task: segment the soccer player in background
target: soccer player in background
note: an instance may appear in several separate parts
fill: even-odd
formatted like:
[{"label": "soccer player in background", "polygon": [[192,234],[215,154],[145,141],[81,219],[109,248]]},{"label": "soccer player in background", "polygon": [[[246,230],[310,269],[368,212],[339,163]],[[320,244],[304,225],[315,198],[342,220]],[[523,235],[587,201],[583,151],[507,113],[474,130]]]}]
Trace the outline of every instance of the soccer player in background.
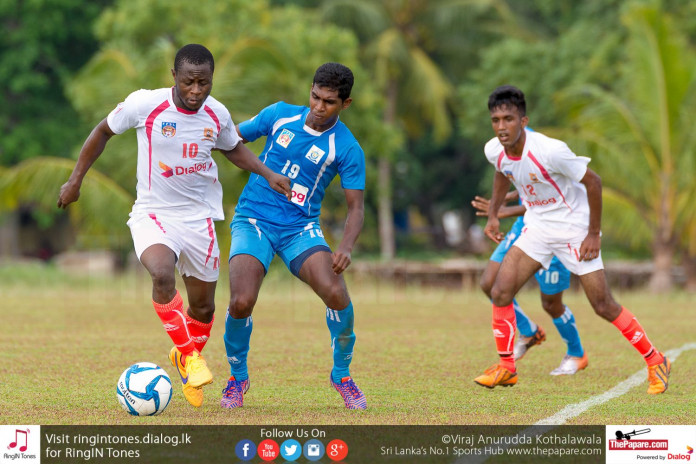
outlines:
[{"label": "soccer player in background", "polygon": [[[573,313],[563,302],[562,293],[570,287],[570,273],[554,255],[548,269],[541,269],[534,275],[539,285],[543,309],[550,315],[556,328],[567,346],[566,354],[557,368],[551,371],[550,375],[572,375],[587,367],[588,359],[581,342]],[[523,215],[527,209],[519,202],[516,206],[502,205],[498,215],[499,219],[518,216],[510,230],[494,251],[481,277],[480,286],[490,300],[490,292],[505,255],[521,233],[524,226]],[[546,335],[542,327],[535,323],[522,309],[515,299],[513,299],[517,329],[521,332],[514,345],[513,356],[515,361],[522,359],[528,349],[545,341]],[[489,200],[477,195],[472,202],[478,216],[488,216]],[[505,201],[516,201],[519,197],[517,190],[506,193]]]},{"label": "soccer player in background", "polygon": [[526,208],[524,230],[504,258],[491,290],[493,317],[492,326],[500,361],[473,380],[484,387],[511,386],[518,382],[513,352],[516,322],[512,300],[524,283],[542,267],[547,268],[554,255],[573,273],[577,275],[588,299],[597,315],[612,323],[643,357],[648,367],[648,394],[661,394],[667,389],[671,363],[651,342],[635,316],[615,301],[608,287],[601,255],[601,233],[600,229],[602,202],[600,177],[587,167],[590,158],[576,156],[565,143],[525,129],[528,123],[524,93],[512,86],[502,86],[494,90],[488,101],[492,126],[496,136],[485,145],[485,156],[496,169],[485,234],[499,244],[504,237],[499,228],[499,211],[511,183],[515,186]]},{"label": "soccer player in background", "polygon": [[[81,150],[75,167],[67,182],[60,189],[58,207],[64,208],[79,198],[82,181],[88,170],[101,154],[110,138],[135,127],[138,144],[137,179],[137,197],[128,221],[137,256],[152,278],[152,300],[155,310],[174,345],[170,352],[170,360],[180,374],[184,396],[195,407],[201,406],[203,399],[202,387],[212,382],[212,375],[201,353],[209,337],[214,318],[214,295],[219,272],[219,251],[213,221],[224,219],[221,188],[215,162],[211,156],[211,150],[218,149],[233,163],[239,167],[264,176],[272,189],[289,196],[289,179],[268,169],[240,140],[228,109],[210,95],[213,83],[214,59],[209,50],[199,44],[188,44],[177,51],[172,72],[174,87],[153,90],[139,90],[132,93],[92,130]],[[175,267],[182,276],[188,294],[188,308],[184,310],[184,301],[175,286]]]},{"label": "soccer player in background", "polygon": [[[288,202],[280,195],[270,189],[266,181],[255,174],[251,176],[240,197],[231,226],[232,238],[229,263],[230,299],[225,328],[224,341],[232,374],[224,391],[220,405],[225,408],[243,407],[243,396],[249,388],[247,357],[253,325],[252,314],[264,277],[275,254],[279,255],[292,274],[310,286],[324,303],[333,353],[333,368],[330,375],[330,384],[340,393],[348,409],[366,409],[366,397],[351,378],[349,369],[355,341],[353,307],[342,273],[351,264],[351,252],[363,225],[364,213],[365,160],[363,150],[348,128],[339,119],[339,114],[350,106],[354,78],[350,69],[338,63],[326,63],[317,69],[310,89],[309,107],[278,102],[264,109],[253,118],[238,125],[237,130],[245,143],[266,136],[265,146],[259,158],[273,171],[290,177],[292,184],[292,201]],[[336,175],[340,176],[347,204],[347,217],[341,242],[333,253],[327,244],[319,222],[321,204],[327,187]]]}]

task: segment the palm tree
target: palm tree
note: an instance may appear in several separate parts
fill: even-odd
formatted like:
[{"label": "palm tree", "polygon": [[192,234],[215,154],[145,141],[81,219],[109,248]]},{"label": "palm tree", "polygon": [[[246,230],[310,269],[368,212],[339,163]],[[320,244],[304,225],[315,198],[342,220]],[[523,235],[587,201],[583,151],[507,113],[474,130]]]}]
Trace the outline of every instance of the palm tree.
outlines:
[{"label": "palm tree", "polygon": [[[380,2],[372,2],[368,0],[330,0],[322,4],[321,10],[323,15],[337,24],[353,29],[362,43],[364,60],[386,101],[382,117],[382,124],[416,138],[430,127],[439,142],[444,141],[451,133],[453,127],[450,106],[453,96],[453,88],[447,77],[429,54],[432,41],[433,22],[440,17],[437,10],[442,4],[421,0],[387,0]],[[394,152],[379,153],[378,168],[378,214],[381,255],[384,260],[394,259],[396,250],[392,206],[392,160]]]},{"label": "palm tree", "polygon": [[577,138],[596,148],[594,160],[603,179],[608,209],[620,205],[627,239],[634,238],[641,230],[651,239],[654,267],[649,286],[656,291],[668,290],[672,284],[671,269],[676,251],[688,244],[696,251],[693,231],[696,225],[696,216],[693,211],[696,198],[693,179],[694,165],[696,161],[696,136],[693,130],[696,120],[693,109],[696,104],[696,54],[674,20],[655,7],[633,5],[622,18],[628,30],[628,40],[625,45],[626,59],[620,64],[622,77],[615,90],[606,90],[592,85],[567,92],[575,104],[573,120],[577,126]]}]

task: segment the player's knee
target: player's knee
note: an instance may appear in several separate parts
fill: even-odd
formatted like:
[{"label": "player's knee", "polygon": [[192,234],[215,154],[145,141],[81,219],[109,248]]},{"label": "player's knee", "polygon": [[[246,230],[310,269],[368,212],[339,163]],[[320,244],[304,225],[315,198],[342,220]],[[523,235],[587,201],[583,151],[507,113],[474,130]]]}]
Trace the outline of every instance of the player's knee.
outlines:
[{"label": "player's knee", "polygon": [[196,304],[190,306],[190,313],[192,318],[198,321],[206,324],[212,321],[215,310],[215,306],[214,302],[212,303]]},{"label": "player's knee", "polygon": [[593,309],[597,315],[610,322],[614,321],[618,316],[621,309],[619,305],[610,300],[604,299],[592,302]]},{"label": "player's knee", "polygon": [[487,278],[487,276],[483,275],[480,280],[479,285],[481,289],[484,293],[490,297],[493,284],[490,279]]},{"label": "player's knee", "polygon": [[154,290],[157,292],[166,293],[170,293],[175,287],[175,283],[176,283],[174,274],[170,270],[162,268],[158,268],[153,270],[150,272]]},{"label": "player's knee", "polygon": [[237,294],[235,295],[231,295],[229,303],[228,312],[233,318],[238,319],[250,316],[256,303],[256,298],[252,296],[241,294]]},{"label": "player's knee", "polygon": [[337,310],[341,310],[348,306],[350,299],[344,285],[338,283],[332,285],[325,291],[323,299],[327,307]]},{"label": "player's knee", "polygon": [[542,298],[542,307],[551,317],[556,318],[562,316],[565,311],[565,307],[561,301],[549,300]]},{"label": "player's knee", "polygon": [[496,285],[495,284],[491,290],[491,299],[494,305],[499,306],[506,306],[512,303],[514,296],[513,292],[509,290]]}]

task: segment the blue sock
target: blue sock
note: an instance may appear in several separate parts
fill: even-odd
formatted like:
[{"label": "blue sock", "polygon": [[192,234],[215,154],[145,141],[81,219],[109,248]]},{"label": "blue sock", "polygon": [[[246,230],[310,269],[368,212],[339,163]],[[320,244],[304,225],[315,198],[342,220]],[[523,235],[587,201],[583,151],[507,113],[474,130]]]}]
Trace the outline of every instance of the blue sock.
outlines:
[{"label": "blue sock", "polygon": [[565,305],[565,311],[562,316],[553,320],[553,322],[561,336],[567,345],[567,354],[571,356],[582,357],[584,353],[584,350],[581,343],[579,333],[576,326],[574,316],[570,309]]},{"label": "blue sock", "polygon": [[231,374],[238,381],[242,381],[248,379],[247,359],[250,343],[250,339],[253,327],[253,321],[251,316],[241,319],[234,319],[227,311],[225,322],[225,332],[223,337],[225,345],[228,361],[231,367]]},{"label": "blue sock", "polygon": [[515,299],[513,299],[513,305],[515,313],[516,319],[516,324],[521,336],[528,337],[532,337],[536,333],[537,329],[537,325],[524,313],[519,305]]},{"label": "blue sock", "polygon": [[350,376],[349,367],[352,359],[353,349],[356,337],[353,331],[354,315],[352,301],[346,308],[340,311],[326,308],[326,320],[331,336],[331,345],[333,352],[333,369],[331,374],[333,382],[340,383],[342,378]]}]

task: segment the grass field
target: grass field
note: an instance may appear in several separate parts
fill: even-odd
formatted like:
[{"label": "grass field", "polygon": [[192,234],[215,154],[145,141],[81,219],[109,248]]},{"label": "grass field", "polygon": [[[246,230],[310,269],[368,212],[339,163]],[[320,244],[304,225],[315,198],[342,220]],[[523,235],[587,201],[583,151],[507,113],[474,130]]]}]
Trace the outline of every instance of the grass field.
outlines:
[{"label": "grass field", "polygon": [[[312,292],[281,268],[271,269],[254,313],[254,329],[249,357],[251,387],[242,410],[224,410],[219,407],[220,392],[229,373],[222,340],[224,313],[229,293],[224,272],[217,289],[217,321],[204,354],[216,378],[205,390],[205,403],[199,410],[190,407],[183,397],[177,375],[167,358],[171,344],[151,306],[149,277],[133,273],[114,278],[62,276],[57,270],[34,265],[5,265],[0,268],[1,311],[0,354],[4,371],[0,379],[0,421],[5,424],[318,424],[536,424],[564,410],[567,406],[593,399],[642,371],[643,382],[627,392],[568,419],[566,424],[696,424],[696,385],[689,376],[696,366],[696,327],[690,295],[681,293],[657,296],[642,292],[614,292],[618,300],[638,316],[653,342],[663,351],[683,348],[674,364],[668,393],[657,396],[648,396],[644,361],[612,325],[595,316],[582,293],[567,293],[566,303],[573,309],[589,360],[589,368],[572,377],[553,377],[547,374],[557,366],[566,351],[548,316],[541,310],[537,291],[526,291],[517,298],[530,316],[547,328],[547,342],[535,348],[518,364],[519,382],[514,388],[483,389],[471,381],[497,359],[490,327],[490,304],[480,292],[394,286],[351,275],[349,285],[356,310],[357,342],[351,372],[368,397],[368,411],[346,411],[338,394],[328,386],[331,356],[323,306]],[[175,387],[174,399],[161,417],[132,418],[116,403],[115,384],[123,369],[137,361],[153,361],[168,370]]]}]

